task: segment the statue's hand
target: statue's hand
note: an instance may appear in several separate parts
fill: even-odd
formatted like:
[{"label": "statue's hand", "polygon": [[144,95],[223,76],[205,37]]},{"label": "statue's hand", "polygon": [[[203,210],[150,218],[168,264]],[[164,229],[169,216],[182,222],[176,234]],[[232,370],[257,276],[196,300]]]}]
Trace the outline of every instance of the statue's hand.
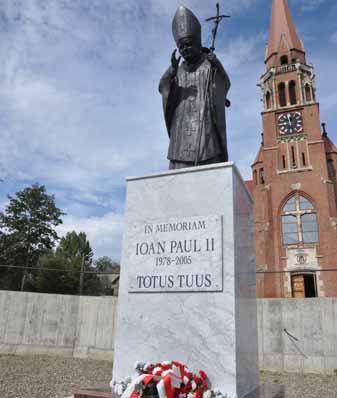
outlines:
[{"label": "statue's hand", "polygon": [[216,56],[213,52],[209,52],[207,56],[207,58],[210,63],[213,67],[216,67],[217,66],[219,62]]},{"label": "statue's hand", "polygon": [[174,72],[176,74],[178,70],[179,64],[181,59],[181,55],[179,58],[176,58],[176,53],[177,49],[175,49],[172,54],[171,59],[171,65]]}]

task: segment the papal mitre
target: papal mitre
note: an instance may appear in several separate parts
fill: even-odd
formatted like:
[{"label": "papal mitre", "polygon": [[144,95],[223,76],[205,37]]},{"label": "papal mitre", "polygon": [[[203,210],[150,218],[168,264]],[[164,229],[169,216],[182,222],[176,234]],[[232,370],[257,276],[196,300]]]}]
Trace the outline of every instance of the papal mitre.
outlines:
[{"label": "papal mitre", "polygon": [[172,23],[172,30],[175,41],[177,45],[180,39],[187,37],[192,37],[198,40],[201,45],[201,25],[199,21],[192,11],[187,8],[181,5],[177,10]]}]

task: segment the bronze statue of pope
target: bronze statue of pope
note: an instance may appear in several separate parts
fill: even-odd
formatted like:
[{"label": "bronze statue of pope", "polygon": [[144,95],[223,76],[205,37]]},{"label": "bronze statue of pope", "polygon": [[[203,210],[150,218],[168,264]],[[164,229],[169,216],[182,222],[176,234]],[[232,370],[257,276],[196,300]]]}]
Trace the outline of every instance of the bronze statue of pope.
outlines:
[{"label": "bronze statue of pope", "polygon": [[[225,107],[227,102],[226,98],[230,85],[230,80],[223,66],[212,51],[202,46],[200,22],[190,10],[182,6],[176,12],[172,25],[173,35],[180,54],[178,59],[175,50],[172,55],[171,65],[160,80],[159,89],[162,96],[165,120],[170,141],[168,152],[169,165],[170,169],[176,169],[228,161],[226,133]],[[179,63],[182,56],[183,62]]]}]

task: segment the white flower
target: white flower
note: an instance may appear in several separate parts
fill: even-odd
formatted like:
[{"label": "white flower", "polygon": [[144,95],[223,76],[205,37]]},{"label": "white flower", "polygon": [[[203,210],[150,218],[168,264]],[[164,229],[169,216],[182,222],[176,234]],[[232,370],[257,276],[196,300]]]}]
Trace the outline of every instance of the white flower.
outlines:
[{"label": "white flower", "polygon": [[187,396],[187,398],[195,398],[195,394],[191,392],[189,392]]},{"label": "white flower", "polygon": [[186,376],[184,376],[183,382],[184,384],[188,384],[189,380],[190,379]]},{"label": "white flower", "polygon": [[181,372],[180,368],[174,365],[172,366],[172,370],[176,377],[180,379],[181,377]]},{"label": "white flower", "polygon": [[157,367],[153,369],[152,374],[154,375],[158,373],[161,373],[162,372],[162,368],[161,367]]},{"label": "white flower", "polygon": [[197,385],[194,380],[193,380],[191,384],[192,389],[193,391],[196,390],[197,386]]}]

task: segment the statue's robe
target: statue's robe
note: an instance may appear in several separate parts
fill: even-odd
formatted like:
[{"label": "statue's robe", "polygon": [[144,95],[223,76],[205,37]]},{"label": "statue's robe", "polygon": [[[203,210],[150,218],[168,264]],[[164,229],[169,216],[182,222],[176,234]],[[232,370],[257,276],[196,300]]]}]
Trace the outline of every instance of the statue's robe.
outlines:
[{"label": "statue's robe", "polygon": [[[206,50],[197,64],[191,66],[183,62],[179,67],[175,76],[171,67],[167,70],[160,81],[159,90],[162,95],[165,119],[170,142],[167,158],[172,161],[190,163],[196,162],[201,163],[214,158],[228,160],[226,133],[225,106],[226,98],[230,83],[228,76],[220,62],[216,59],[216,65],[212,67],[208,59]],[[205,93],[207,85],[209,91]]]}]

